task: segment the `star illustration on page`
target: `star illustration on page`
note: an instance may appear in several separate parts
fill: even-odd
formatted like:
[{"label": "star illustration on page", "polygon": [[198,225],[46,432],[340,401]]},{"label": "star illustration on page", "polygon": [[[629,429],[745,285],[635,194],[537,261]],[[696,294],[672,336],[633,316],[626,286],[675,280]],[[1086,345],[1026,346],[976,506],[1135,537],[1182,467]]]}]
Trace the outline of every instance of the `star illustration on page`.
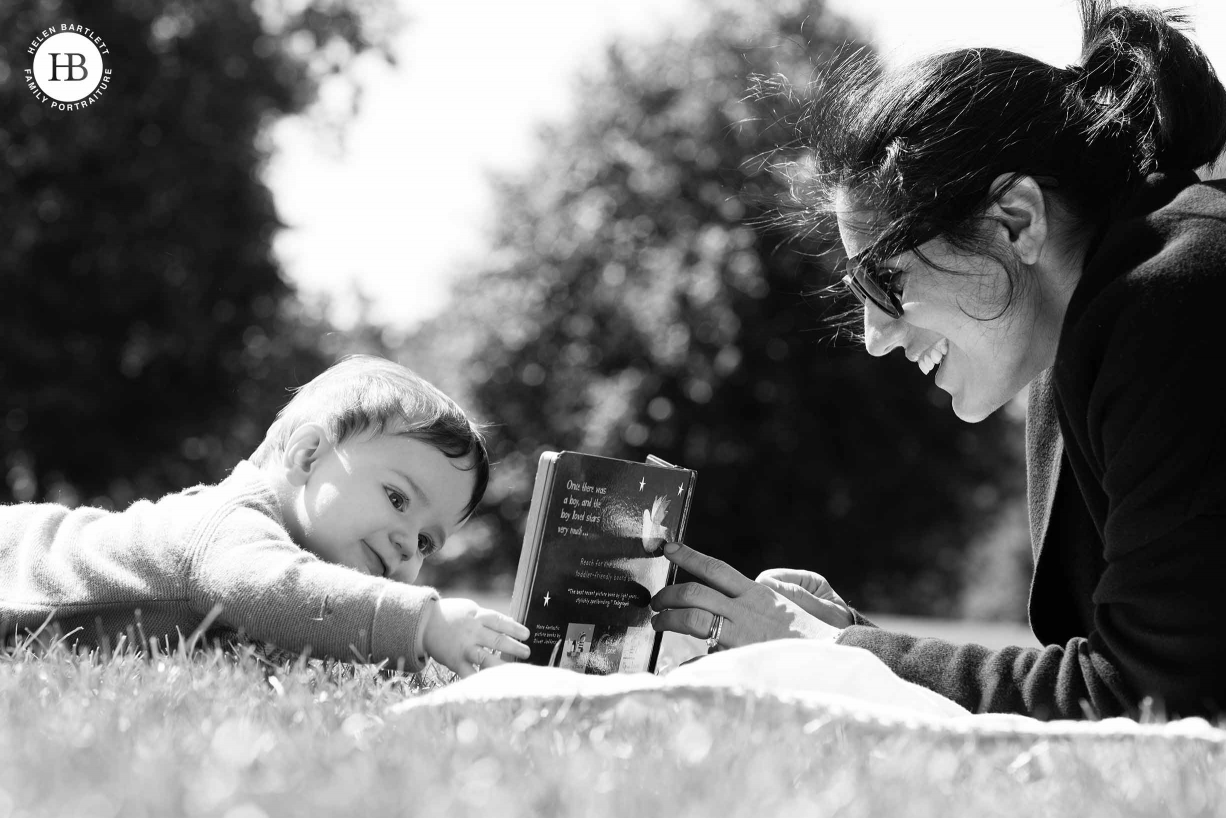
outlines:
[{"label": "star illustration on page", "polygon": [[645,485],[645,478],[641,478],[639,485],[639,490],[642,491]]},{"label": "star illustration on page", "polygon": [[684,486],[684,484],[682,484],[678,486],[678,488],[677,492],[678,496],[681,496]]},{"label": "star illustration on page", "polygon": [[644,508],[643,515],[642,542],[646,552],[653,552],[661,546],[667,537],[667,530],[663,523],[671,501],[666,497],[657,496],[650,511]]},{"label": "star illustration on page", "polygon": [[550,601],[550,595],[547,591],[544,597],[544,606],[546,606],[547,607]]}]

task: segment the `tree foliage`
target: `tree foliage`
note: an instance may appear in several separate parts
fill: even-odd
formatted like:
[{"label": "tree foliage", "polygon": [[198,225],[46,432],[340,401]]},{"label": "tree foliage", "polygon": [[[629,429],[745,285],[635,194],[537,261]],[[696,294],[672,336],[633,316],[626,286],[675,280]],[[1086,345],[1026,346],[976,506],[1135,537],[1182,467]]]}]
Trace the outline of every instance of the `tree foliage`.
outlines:
[{"label": "tree foliage", "polygon": [[[50,499],[120,504],[204,480],[214,480],[255,447],[290,386],[303,383],[329,363],[322,318],[296,301],[271,252],[279,220],[261,173],[269,152],[265,129],[274,119],[307,109],[325,78],[343,76],[357,54],[386,52],[387,23],[380,0],[313,0],[260,2],[258,13],[250,0],[115,0],[13,0],[0,5],[0,216],[6,235],[0,246],[0,476],[0,501]],[[40,30],[63,23],[87,24],[106,41],[114,77],[100,101],[79,111],[57,112],[38,102],[26,87],[27,49]]]},{"label": "tree foliage", "polygon": [[947,397],[905,360],[875,360],[854,344],[837,342],[830,316],[855,304],[827,295],[805,295],[829,286],[836,236],[797,237],[775,226],[784,181],[775,170],[779,147],[792,144],[803,96],[749,94],[749,75],[785,74],[802,91],[813,71],[839,59],[857,33],[820,3],[778,2],[711,6],[695,31],[643,45],[614,45],[600,71],[580,82],[573,115],[544,133],[540,160],[529,173],[500,183],[495,261],[458,289],[454,310],[416,341],[454,363],[463,383],[453,381],[493,423],[497,468],[473,552],[496,570],[513,570],[538,455],[545,449],[572,449],[634,459],[653,453],[699,471],[687,540],[698,549],[727,560],[750,575],[770,566],[789,565],[820,570],[852,601],[880,610],[905,609],[948,613],[955,608],[964,544],[1006,497],[1017,493],[1020,474],[1016,424],[1003,415],[971,427],[953,417]]}]

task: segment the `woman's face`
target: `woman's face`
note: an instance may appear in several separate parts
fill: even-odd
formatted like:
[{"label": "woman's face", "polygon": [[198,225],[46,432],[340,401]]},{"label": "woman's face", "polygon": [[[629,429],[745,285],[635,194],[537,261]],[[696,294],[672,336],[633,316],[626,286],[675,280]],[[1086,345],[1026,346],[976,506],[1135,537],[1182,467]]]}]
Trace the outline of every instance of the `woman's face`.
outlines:
[{"label": "woman's face", "polygon": [[[952,398],[953,412],[964,421],[978,422],[1009,401],[1053,361],[1060,321],[1036,308],[1035,292],[1017,293],[1005,314],[999,315],[1008,294],[1008,279],[1002,264],[989,256],[971,255],[956,250],[940,237],[918,247],[933,265],[926,264],[914,250],[883,260],[877,267],[903,306],[902,317],[895,319],[870,302],[864,305],[864,342],[869,353],[878,357],[898,348]],[[841,200],[838,215],[841,237],[848,257],[855,256],[872,243],[873,214],[844,208]]]}]

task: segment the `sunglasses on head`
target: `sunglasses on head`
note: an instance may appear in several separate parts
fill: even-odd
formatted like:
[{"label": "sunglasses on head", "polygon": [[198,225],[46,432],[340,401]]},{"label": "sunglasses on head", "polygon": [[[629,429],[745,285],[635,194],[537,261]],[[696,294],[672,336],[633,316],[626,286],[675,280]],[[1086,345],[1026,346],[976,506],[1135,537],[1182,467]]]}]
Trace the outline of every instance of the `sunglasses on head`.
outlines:
[{"label": "sunglasses on head", "polygon": [[903,312],[902,304],[897,295],[883,285],[874,260],[866,256],[867,251],[846,260],[847,273],[842,277],[842,281],[866,306],[870,303],[894,319],[902,318]]}]

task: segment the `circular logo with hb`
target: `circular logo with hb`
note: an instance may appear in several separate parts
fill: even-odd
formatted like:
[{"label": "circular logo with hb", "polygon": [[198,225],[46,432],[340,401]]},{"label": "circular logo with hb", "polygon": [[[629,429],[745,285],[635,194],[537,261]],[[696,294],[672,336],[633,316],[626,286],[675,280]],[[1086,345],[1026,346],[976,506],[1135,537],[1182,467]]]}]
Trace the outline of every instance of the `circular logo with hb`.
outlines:
[{"label": "circular logo with hb", "polygon": [[27,70],[27,85],[39,100],[58,110],[73,110],[93,104],[108,87],[112,74],[103,57],[110,53],[105,43],[97,33],[85,26],[66,23],[40,31],[27,50],[32,56],[31,68]]}]

